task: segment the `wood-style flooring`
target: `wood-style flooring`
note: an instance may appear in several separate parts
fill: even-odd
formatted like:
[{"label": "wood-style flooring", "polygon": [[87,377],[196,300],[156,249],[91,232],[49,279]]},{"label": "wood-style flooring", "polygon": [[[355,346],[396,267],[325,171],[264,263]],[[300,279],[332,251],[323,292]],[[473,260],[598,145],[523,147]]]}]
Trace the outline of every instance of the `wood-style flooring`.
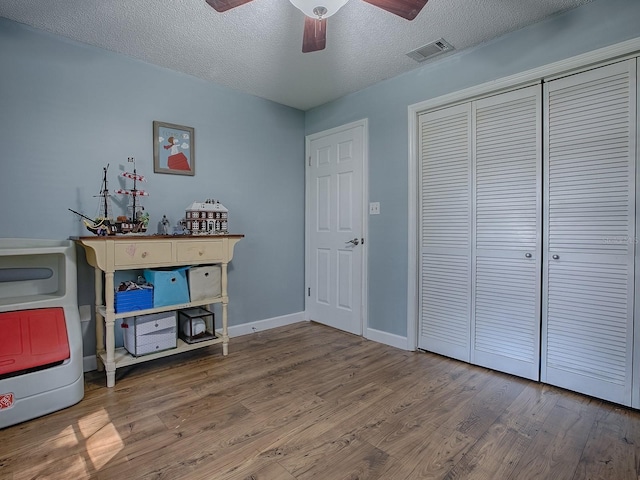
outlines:
[{"label": "wood-style flooring", "polygon": [[106,389],[104,375],[95,371],[86,375],[86,397],[76,406],[0,431],[0,479],[203,479],[328,480],[351,479],[519,479],[639,479],[640,412],[555,388],[426,353],[406,352],[316,324],[305,322],[232,339],[228,358],[215,346],[118,370],[116,388]]}]

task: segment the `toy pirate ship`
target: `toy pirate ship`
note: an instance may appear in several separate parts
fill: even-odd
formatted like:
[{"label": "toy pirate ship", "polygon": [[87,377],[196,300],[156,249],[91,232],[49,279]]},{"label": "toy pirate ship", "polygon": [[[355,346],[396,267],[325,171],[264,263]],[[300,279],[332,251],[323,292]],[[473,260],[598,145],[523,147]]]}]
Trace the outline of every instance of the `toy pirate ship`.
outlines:
[{"label": "toy pirate ship", "polygon": [[138,174],[135,165],[135,159],[129,156],[128,161],[133,163],[133,173],[129,172],[122,172],[121,176],[129,180],[133,180],[133,187],[129,189],[117,189],[114,193],[121,195],[126,195],[130,197],[128,209],[128,215],[118,216],[114,222],[111,211],[111,195],[108,189],[107,175],[109,165],[103,168],[103,176],[101,189],[99,194],[96,196],[100,198],[98,215],[92,219],[74,210],[70,209],[69,210],[82,217],[87,230],[99,236],[133,233],[142,233],[146,232],[149,221],[149,215],[144,211],[144,207],[140,203],[137,197],[144,196],[148,196],[147,191],[137,189],[137,183],[146,181],[144,176]]}]

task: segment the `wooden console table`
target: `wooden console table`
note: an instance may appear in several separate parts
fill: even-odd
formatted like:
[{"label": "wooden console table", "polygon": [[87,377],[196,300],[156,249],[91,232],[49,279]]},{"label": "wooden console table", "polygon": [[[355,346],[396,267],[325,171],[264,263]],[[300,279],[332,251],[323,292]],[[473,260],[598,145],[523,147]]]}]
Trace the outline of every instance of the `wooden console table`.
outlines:
[{"label": "wooden console table", "polygon": [[[204,236],[126,236],[111,236],[71,237],[74,241],[85,249],[87,261],[95,270],[96,351],[98,370],[106,369],[107,387],[115,387],[115,373],[117,368],[152,360],[162,357],[221,343],[224,355],[228,355],[228,318],[227,267],[233,256],[234,246],[244,235]],[[213,297],[193,302],[130,312],[116,313],[114,309],[114,275],[115,271],[205,264],[221,264],[221,296]],[[179,339],[177,348],[133,358],[124,348],[115,349],[115,319],[192,307],[209,305],[221,302],[222,308],[222,337],[192,344],[188,344]],[[104,333],[101,326],[104,321]]]}]

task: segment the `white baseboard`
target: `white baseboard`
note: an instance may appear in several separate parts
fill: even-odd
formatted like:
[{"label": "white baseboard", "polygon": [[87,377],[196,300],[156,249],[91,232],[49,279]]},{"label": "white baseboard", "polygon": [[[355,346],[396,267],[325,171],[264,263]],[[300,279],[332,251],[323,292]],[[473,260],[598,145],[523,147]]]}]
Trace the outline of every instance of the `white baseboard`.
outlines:
[{"label": "white baseboard", "polygon": [[367,328],[365,332],[365,337],[369,340],[373,341],[387,345],[404,350],[411,350],[408,345],[408,341],[407,337],[405,337],[374,329]]},{"label": "white baseboard", "polygon": [[297,313],[291,314],[247,323],[228,327],[228,333],[231,338],[253,333],[300,322],[308,320],[305,317],[304,312],[299,312]]}]

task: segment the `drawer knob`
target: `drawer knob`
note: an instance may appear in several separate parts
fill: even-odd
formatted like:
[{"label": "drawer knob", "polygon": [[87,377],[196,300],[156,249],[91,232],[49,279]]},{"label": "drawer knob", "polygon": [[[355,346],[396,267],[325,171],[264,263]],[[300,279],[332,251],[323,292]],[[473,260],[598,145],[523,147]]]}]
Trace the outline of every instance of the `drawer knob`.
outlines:
[{"label": "drawer knob", "polygon": [[141,255],[142,258],[146,258],[147,254],[147,252],[143,252]]},{"label": "drawer knob", "polygon": [[199,253],[199,256],[202,256],[204,252],[202,251],[197,252]]}]

